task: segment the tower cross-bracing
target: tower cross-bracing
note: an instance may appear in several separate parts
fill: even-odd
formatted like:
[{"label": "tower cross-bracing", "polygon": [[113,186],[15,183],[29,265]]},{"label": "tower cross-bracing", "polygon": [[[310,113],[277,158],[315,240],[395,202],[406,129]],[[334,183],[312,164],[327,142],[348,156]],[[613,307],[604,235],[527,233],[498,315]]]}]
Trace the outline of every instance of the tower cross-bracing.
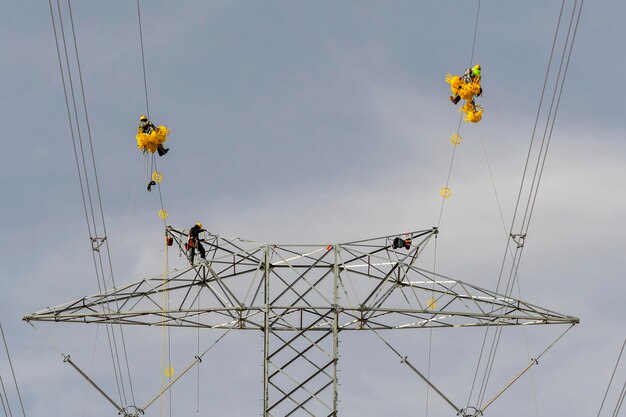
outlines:
[{"label": "tower cross-bracing", "polygon": [[[263,333],[263,416],[282,417],[295,415],[336,416],[338,411],[338,387],[339,333],[346,331],[374,331],[429,328],[560,324],[571,325],[577,323],[577,319],[438,274],[419,267],[424,247],[439,234],[436,228],[339,244],[269,244],[205,233],[206,259],[157,277],[145,279],[28,315],[24,320],[85,323],[111,323],[123,325],[170,326],[210,329],[255,330]],[[174,238],[174,246],[183,251],[187,235],[183,231],[169,226],[166,233]]]}]

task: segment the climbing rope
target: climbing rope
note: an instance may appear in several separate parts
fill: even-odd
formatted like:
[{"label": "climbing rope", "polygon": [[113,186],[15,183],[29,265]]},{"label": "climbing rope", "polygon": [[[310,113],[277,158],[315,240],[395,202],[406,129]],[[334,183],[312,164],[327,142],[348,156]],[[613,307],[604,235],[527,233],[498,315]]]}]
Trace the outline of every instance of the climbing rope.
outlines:
[{"label": "climbing rope", "polygon": [[[161,316],[161,346],[160,369],[160,385],[163,393],[168,382],[174,375],[174,369],[171,364],[171,331],[167,324],[167,312],[169,304],[168,279],[169,269],[168,259],[169,255],[167,241],[165,240],[164,248],[163,277],[163,288],[161,304],[162,309]],[[169,214],[164,205],[162,187],[161,188],[162,175],[158,169],[156,158],[153,152],[145,152],[146,156],[146,172],[148,180],[156,182],[159,197],[160,209],[158,213],[159,218],[163,221],[164,230],[168,229],[166,220]],[[145,58],[140,1],[136,0],[140,45],[145,97],[146,113],[149,120],[150,116]],[[166,417],[169,404],[169,414],[172,415],[172,391],[168,389],[168,396],[159,396],[160,400],[160,417]]]},{"label": "climbing rope", "polygon": [[[455,159],[457,147],[461,144],[462,138],[460,134],[463,117],[462,113],[459,118],[455,132],[450,139],[453,145],[447,174],[445,184],[440,190],[440,194],[442,198],[437,225],[438,229],[441,224],[446,201],[451,195],[451,191],[449,187]],[[480,7],[481,1],[478,0],[477,4],[476,13],[470,58],[470,68],[473,63],[477,37],[479,17],[480,17]],[[429,331],[428,360],[427,377],[430,378],[432,355],[433,332],[431,327]],[[437,269],[437,246],[438,236],[435,236],[433,274],[433,289],[435,279],[434,275]],[[429,394],[430,386],[427,386],[426,397],[425,415],[428,417],[429,413]]]},{"label": "climbing rope", "polygon": [[[161,390],[163,390],[167,384],[167,380],[173,376],[175,370],[171,367],[170,352],[170,336],[169,327],[167,327],[167,312],[169,303],[168,280],[168,246],[165,241],[164,248],[164,264],[163,281],[161,322],[161,365],[160,367],[163,371],[161,375]],[[162,395],[160,402],[160,416],[166,416],[167,402],[167,398]],[[170,389],[169,404],[171,408],[171,391]]]},{"label": "climbing rope", "polygon": [[150,118],[148,95],[147,83],[146,72],[144,51],[143,36],[141,20],[141,16],[139,0],[136,1],[137,7],[138,24],[139,30],[140,40],[142,63],[143,75],[144,83],[144,87],[146,107],[146,115]]},{"label": "climbing rope", "polygon": [[[98,339],[99,334],[100,326],[96,326],[96,330],[93,344],[92,348],[91,357],[88,374],[92,374],[94,366],[95,360],[96,351]],[[89,403],[90,386],[87,386],[85,396],[83,399],[83,406],[82,417],[85,417],[87,412],[87,406]]]},{"label": "climbing rope", "polygon": [[146,405],[140,410],[144,411],[149,407],[156,401],[164,394],[169,391],[174,384],[192,368],[197,364],[201,363],[204,356],[207,353],[229,333],[232,329],[236,327],[236,323],[233,327],[228,328],[224,333],[199,355],[195,356],[193,360],[188,365],[181,373],[162,389],[159,392],[156,396],[146,403]]}]

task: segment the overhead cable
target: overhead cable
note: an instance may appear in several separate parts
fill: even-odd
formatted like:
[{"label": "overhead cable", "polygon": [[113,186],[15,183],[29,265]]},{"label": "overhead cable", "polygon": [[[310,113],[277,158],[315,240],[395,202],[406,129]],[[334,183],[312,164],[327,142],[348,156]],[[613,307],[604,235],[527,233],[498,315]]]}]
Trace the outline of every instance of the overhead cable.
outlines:
[{"label": "overhead cable", "polygon": [[8,346],[1,322],[0,323],[0,333],[2,337],[5,350],[13,379],[20,405],[23,417],[26,417],[26,415],[19,387],[14,369],[11,357],[9,351]]}]

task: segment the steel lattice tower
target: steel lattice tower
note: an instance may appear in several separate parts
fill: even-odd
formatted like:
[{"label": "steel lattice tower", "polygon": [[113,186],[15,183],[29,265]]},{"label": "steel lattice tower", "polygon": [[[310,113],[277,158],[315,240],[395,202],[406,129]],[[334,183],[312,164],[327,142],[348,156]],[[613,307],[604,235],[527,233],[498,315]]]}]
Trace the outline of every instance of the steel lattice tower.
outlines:
[{"label": "steel lattice tower", "polygon": [[[295,415],[336,416],[338,412],[338,387],[337,370],[340,333],[346,331],[368,331],[454,327],[499,326],[558,324],[572,325],[578,323],[577,319],[426,270],[418,266],[424,248],[438,233],[437,227],[401,235],[409,242],[405,248],[394,245],[395,235],[339,244],[269,244],[206,233],[207,260],[161,276],[145,279],[26,316],[26,321],[43,321],[158,326],[162,325],[208,329],[252,330],[263,333],[263,417],[283,417]],[[183,230],[168,227],[167,231],[182,252],[186,236]],[[169,302],[163,306],[163,292],[167,292]]]}]

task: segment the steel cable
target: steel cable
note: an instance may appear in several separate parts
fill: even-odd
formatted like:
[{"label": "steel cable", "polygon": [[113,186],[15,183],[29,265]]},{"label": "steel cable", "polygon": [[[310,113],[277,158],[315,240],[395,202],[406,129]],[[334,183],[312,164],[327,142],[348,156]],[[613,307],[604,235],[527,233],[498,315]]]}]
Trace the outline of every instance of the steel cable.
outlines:
[{"label": "steel cable", "polygon": [[[96,162],[90,125],[89,120],[89,114],[87,110],[86,98],[79,56],[76,36],[71,5],[71,0],[68,0],[68,7],[74,44],[75,53],[81,91],[84,113],[88,136],[97,195],[103,231],[105,239],[104,242],[109,269],[110,273],[110,277],[113,288],[116,286],[113,269],[109,242],[106,238],[108,235],[104,213]],[[133,404],[135,403],[135,399],[133,387],[124,334],[122,326],[119,324],[119,328],[122,344],[123,352]],[[116,300],[116,306],[119,311],[119,307]],[[105,269],[101,266],[103,273]]]},{"label": "steel cable", "polygon": [[22,411],[23,417],[26,417],[26,415],[19,387],[14,369],[11,357],[9,351],[5,335],[3,329],[1,321],[0,324],[0,333],[2,337],[8,361],[16,390],[20,405]]},{"label": "steel cable", "polygon": [[621,348],[614,368],[608,384],[598,412],[597,417],[600,417],[600,415],[604,405],[611,386],[620,361],[624,350],[624,348],[626,345],[626,338],[625,338]]},{"label": "steel cable", "polygon": [[[558,37],[560,25],[565,4],[565,0],[562,0],[561,7],[552,44],[551,50],[543,86],[533,129],[528,153],[526,159],[516,203],[510,229],[509,236],[512,232],[522,194],[527,171],[532,151],[536,130],[541,112],[542,104],[549,78],[550,71]],[[471,401],[481,363],[488,334],[490,329],[487,326],[484,336],[472,384],[468,398],[468,405]],[[509,245],[509,238],[501,266],[495,292],[498,293],[506,262],[506,256]],[[514,263],[515,257],[512,258]]]},{"label": "steel cable", "polygon": [[[89,140],[89,149],[91,153],[91,160],[96,187],[96,192],[104,236],[99,238],[96,222],[97,218],[94,211],[88,172],[80,127],[79,116],[76,106],[76,102],[69,58],[63,25],[63,18],[59,0],[57,0],[57,7],[67,70],[67,74],[74,113],[80,151],[80,159],[77,149],[67,90],[59,46],[53,9],[50,1],[50,10],[62,79],[74,151],[85,214],[92,243],[92,255],[100,292],[107,293],[106,276],[101,253],[99,247],[104,243],[112,283],[115,288],[115,283],[109,244],[107,237],[106,227],[94,151],[81,69],[74,23],[70,1],[68,0],[68,9],[70,17],[76,62],[80,83],[80,91],[82,96],[84,116]],[[107,335],[120,401],[127,405],[121,361],[118,350],[114,327],[110,324],[111,328],[107,327]],[[134,395],[123,330],[119,327],[131,395],[134,402]],[[99,280],[102,274],[102,286]],[[82,172],[81,167],[80,161],[82,161]],[[89,211],[86,209],[89,204]],[[95,246],[98,241],[99,245]]]},{"label": "steel cable", "polygon": [[[70,103],[67,91],[68,90],[65,78],[60,50],[59,43],[52,4],[52,0],[49,0],[50,12],[55,41],[65,100],[74,154],[83,204],[84,212],[90,239],[93,239],[94,235],[91,228],[90,219],[87,208],[87,199],[85,196],[85,189],[82,172],[80,166],[74,130],[74,123],[71,114],[70,107]],[[119,382],[119,378],[116,364],[113,355],[113,351],[111,341],[111,336],[107,327],[107,335],[113,363],[113,367],[115,375],[120,401],[122,397]],[[92,255],[99,289],[102,293],[102,287],[100,281],[100,277],[95,256],[92,250]],[[59,1],[57,0],[57,7],[59,15],[59,20],[62,25],[62,16]],[[71,77],[69,63],[66,58],[68,65],[68,80]],[[66,56],[67,58],[67,50],[65,47]]]},{"label": "steel cable", "polygon": [[[520,237],[524,238],[528,230],[531,216],[533,212],[547,154],[559,105],[570,60],[576,33],[578,28],[583,2],[581,1],[576,20],[575,18],[578,2],[577,0],[574,3],[566,37],[552,97],[540,150],[538,155],[532,182],[522,222]],[[482,384],[478,403],[482,402],[493,367],[502,329],[497,327],[494,337]],[[518,244],[515,256],[512,262],[504,296],[509,297],[513,290],[514,284],[517,278],[519,266],[523,252],[523,244]],[[555,40],[556,40],[563,8],[562,4]],[[511,239],[513,239],[512,231],[516,220],[514,215],[511,230]],[[523,188],[523,179],[520,188],[520,196]],[[574,20],[576,21],[573,32],[572,27]],[[506,251],[505,253],[503,266],[506,260]],[[501,274],[497,282],[499,287]],[[534,139],[535,128],[532,133]],[[519,202],[516,206],[516,215]],[[525,170],[528,165],[528,158]],[[550,60],[552,60],[552,52]]]},{"label": "steel cable", "polygon": [[[0,375],[0,386],[1,390],[0,395],[0,399],[2,399],[2,404],[4,409],[5,415],[5,416],[9,417],[13,417],[12,412],[10,407],[9,398],[6,392],[5,386],[1,374]],[[6,407],[5,405],[5,401],[3,398],[7,399],[6,400]],[[7,415],[7,411],[8,409],[8,413]]]}]

